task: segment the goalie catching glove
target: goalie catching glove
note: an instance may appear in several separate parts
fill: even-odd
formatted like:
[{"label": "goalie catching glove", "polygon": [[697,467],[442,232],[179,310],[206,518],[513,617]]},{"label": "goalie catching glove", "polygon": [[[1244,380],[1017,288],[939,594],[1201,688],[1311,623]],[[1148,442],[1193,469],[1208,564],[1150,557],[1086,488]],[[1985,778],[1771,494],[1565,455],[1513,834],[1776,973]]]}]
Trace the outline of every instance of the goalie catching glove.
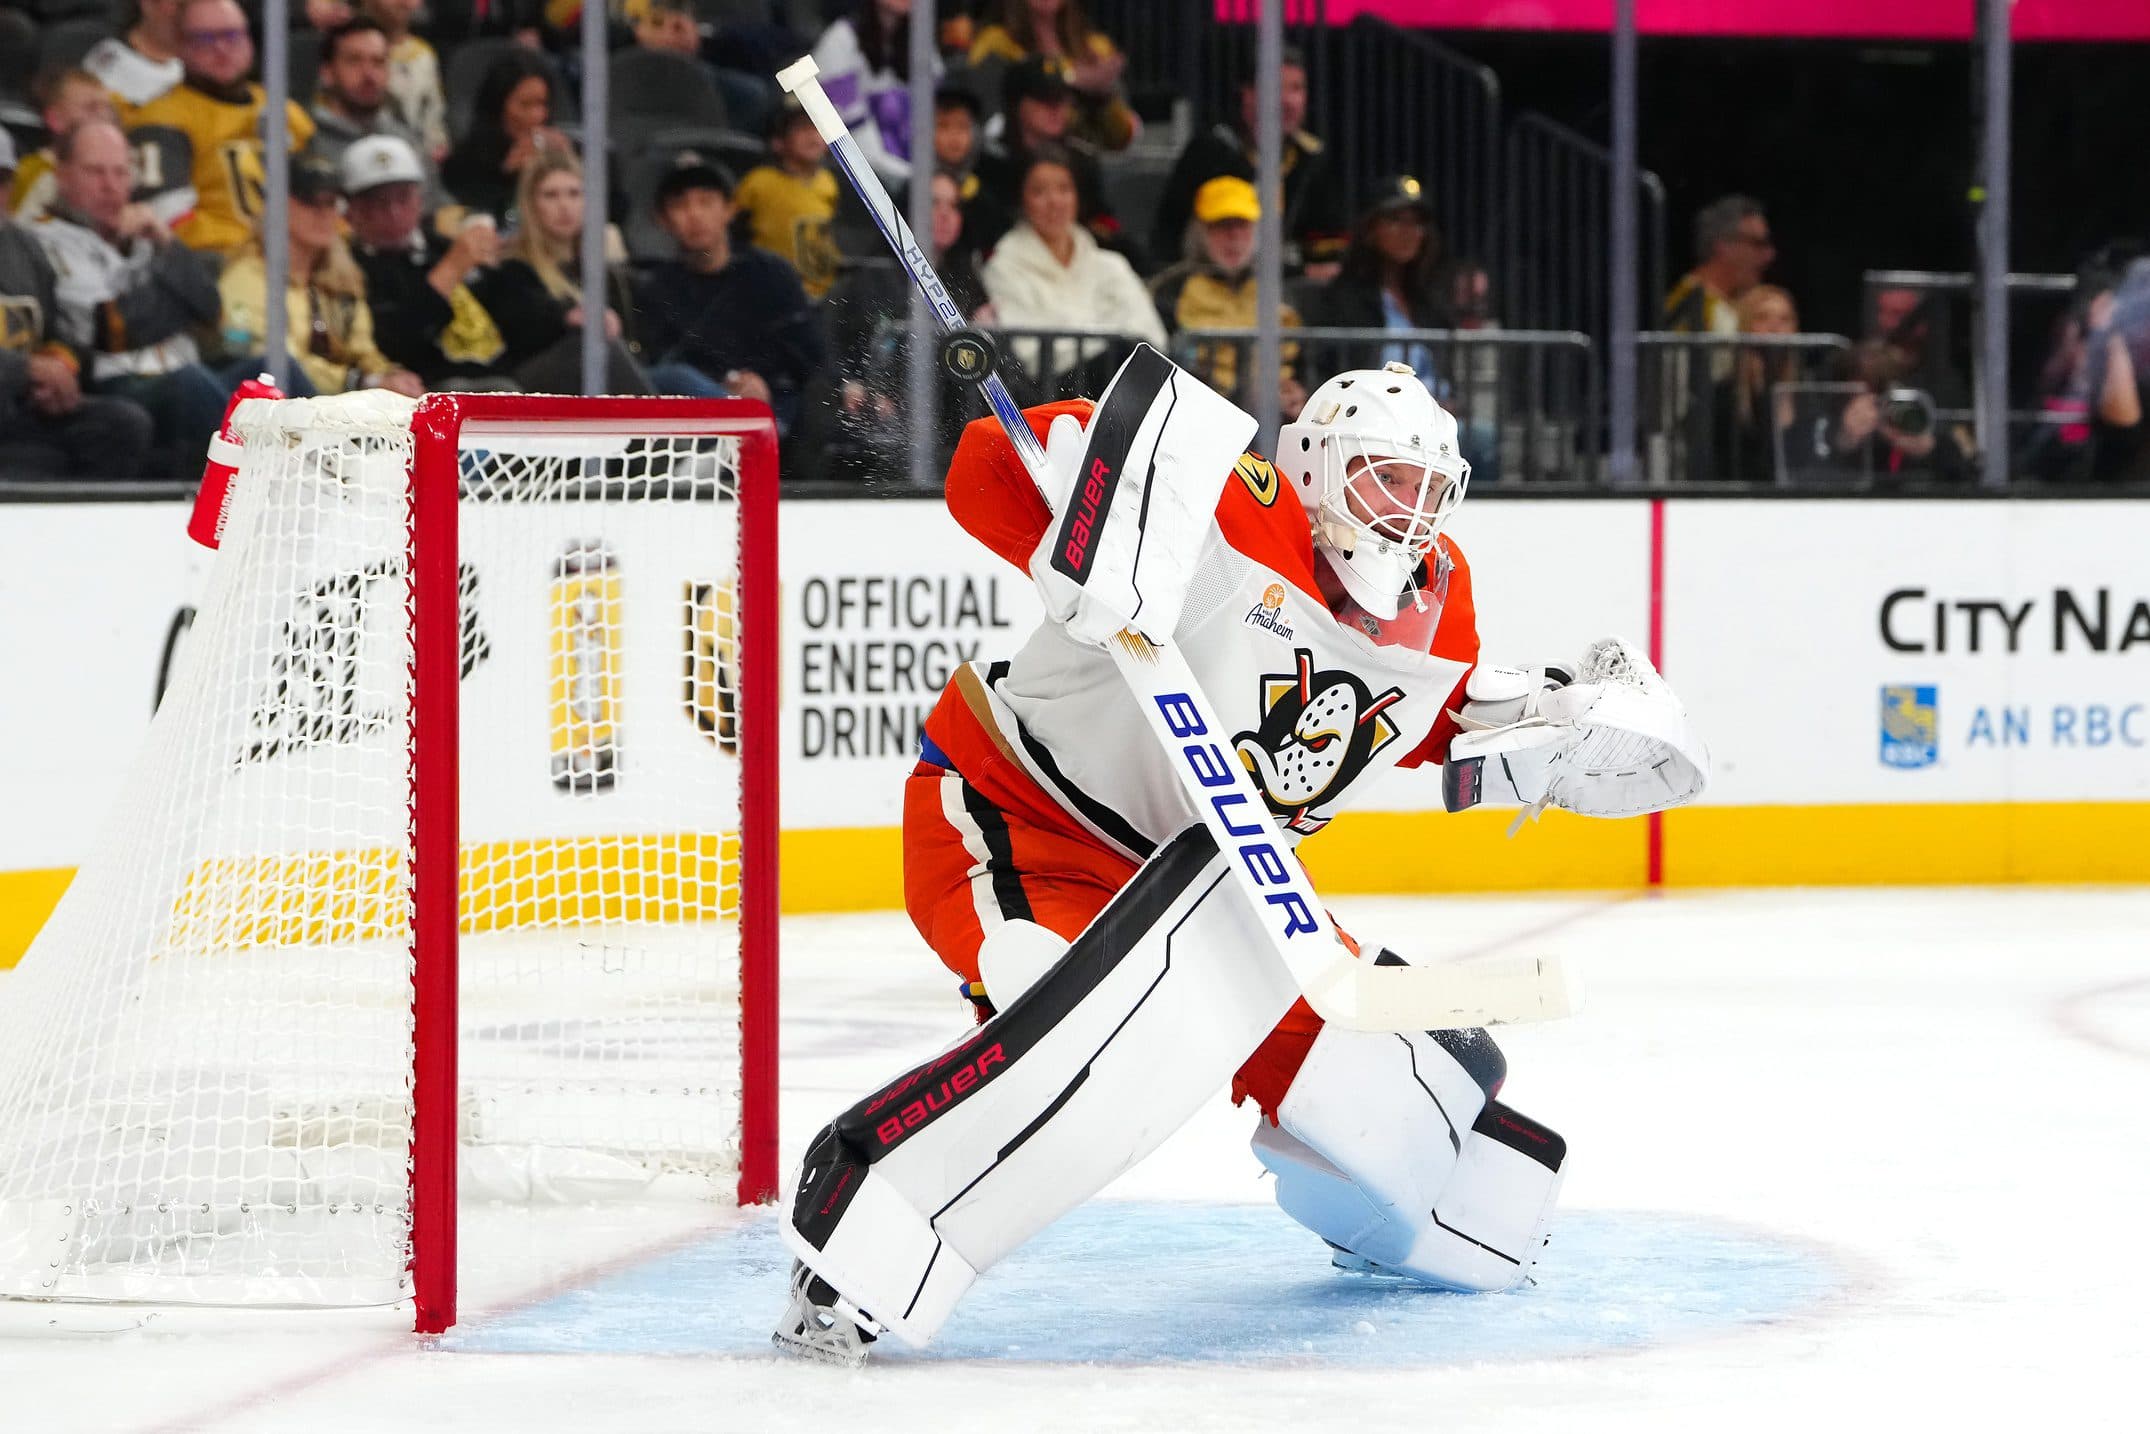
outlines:
[{"label": "goalie catching glove", "polygon": [[1170,641],[1225,485],[1257,426],[1255,419],[1148,345],[1139,345],[1099,399],[1087,427],[1065,413],[1053,421],[1046,438],[1045,496],[1057,516],[1029,563],[1048,616],[1078,641],[1100,646],[1128,627],[1158,645]]},{"label": "goalie catching glove", "polygon": [[1589,816],[1624,817],[1656,811],[1692,800],[1707,787],[1709,754],[1690,727],[1683,705],[1644,655],[1616,637],[1592,643],[1572,672],[1556,667],[1522,670],[1480,666],[1467,679],[1463,711],[1452,714],[1463,730],[1452,742],[1443,780],[1445,806],[1451,812],[1486,803],[1518,803],[1524,808],[1511,830],[1549,805]]}]

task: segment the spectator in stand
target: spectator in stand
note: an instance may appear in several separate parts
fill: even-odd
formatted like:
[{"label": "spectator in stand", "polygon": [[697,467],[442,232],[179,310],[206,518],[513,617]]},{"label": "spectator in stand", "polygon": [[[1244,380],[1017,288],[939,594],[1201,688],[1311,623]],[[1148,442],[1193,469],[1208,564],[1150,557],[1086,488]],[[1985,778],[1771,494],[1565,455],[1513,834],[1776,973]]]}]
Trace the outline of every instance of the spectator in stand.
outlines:
[{"label": "spectator in stand", "polygon": [[1882,338],[1903,358],[1903,382],[1930,395],[1938,408],[1967,409],[1973,404],[1966,356],[1954,353],[1949,324],[1950,306],[1944,294],[1907,286],[1884,286],[1872,290],[1870,324],[1865,336]]},{"label": "spectator in stand", "polygon": [[5,198],[11,191],[18,167],[15,144],[12,134],[0,126],[0,219],[8,215],[10,207]]},{"label": "spectator in stand", "polygon": [[1900,398],[1905,371],[1903,356],[1883,341],[1869,338],[1836,359],[1835,378],[1860,384],[1866,390],[1847,399],[1828,435],[1830,464],[1847,471],[1869,474],[1882,483],[1920,477],[1956,482],[1971,475],[1971,453],[1961,429],[1936,429],[1930,405],[1908,403]]},{"label": "spectator in stand", "polygon": [[[290,271],[286,295],[286,347],[295,366],[287,389],[295,396],[332,395],[380,386],[415,398],[424,392],[423,380],[382,353],[376,344],[363,276],[341,235],[339,178],[324,162],[310,158],[292,167],[287,221]],[[263,354],[267,334],[268,272],[258,237],[236,252],[219,279],[225,339],[229,352],[250,356]]]},{"label": "spectator in stand", "polygon": [[1759,201],[1737,193],[1714,201],[1698,211],[1694,223],[1695,265],[1665,297],[1662,319],[1666,330],[1685,333],[1737,334],[1740,322],[1733,302],[1759,282],[1776,255],[1766,215]]},{"label": "spectator in stand", "polygon": [[[1800,355],[1789,349],[1741,348],[1736,353],[1731,374],[1716,385],[1714,400],[1714,470],[1705,476],[1736,481],[1767,482],[1775,480],[1778,435],[1795,422],[1794,401],[1790,394],[1776,391],[1779,385],[1796,382],[1801,376]],[[1788,335],[1799,333],[1797,309],[1790,294],[1779,286],[1757,283],[1733,302],[1741,334]]]},{"label": "spectator in stand", "polygon": [[652,269],[643,286],[649,350],[668,371],[690,370],[715,388],[702,390],[760,399],[770,404],[782,431],[788,433],[799,412],[801,391],[825,362],[826,344],[797,274],[778,256],[731,241],[733,181],[718,167],[689,152],[660,183],[655,200],[661,224],[679,247],[679,256]]},{"label": "spectator in stand", "polygon": [[[500,265],[472,289],[495,322],[507,349],[497,364],[527,391],[578,393],[581,387],[581,330],[585,323],[580,247],[585,210],[583,175],[579,161],[568,149],[547,147],[522,168],[516,206],[522,222]],[[605,289],[609,303],[601,317],[607,343],[606,392],[646,394],[656,391],[630,343],[634,313],[624,269],[624,244],[607,228]]]},{"label": "spectator in stand", "polygon": [[983,114],[982,103],[972,91],[960,84],[944,83],[937,88],[935,95],[934,158],[937,172],[950,175],[956,183],[960,200],[967,200],[977,187],[974,170],[979,153],[979,135]]},{"label": "spectator in stand", "polygon": [[[826,388],[827,401],[814,409],[828,433],[820,436],[826,450],[826,471],[853,481],[908,472],[908,430],[903,416],[908,380],[907,314],[913,285],[906,274],[895,266],[871,266],[847,274],[831,292],[827,304],[834,371]],[[994,318],[977,273],[960,241],[963,221],[957,183],[951,175],[937,172],[932,178],[933,210],[928,250],[959,311],[981,325]],[[970,386],[952,378],[935,365],[941,445],[951,451],[960,428],[975,406]]]},{"label": "spectator in stand", "polygon": [[974,268],[983,261],[979,235],[999,236],[1013,223],[1013,216],[1000,210],[996,198],[986,192],[976,172],[984,107],[974,92],[959,84],[943,84],[936,92],[934,151],[937,171],[951,177],[962,212],[956,251],[964,264]]},{"label": "spectator in stand", "polygon": [[30,227],[57,276],[55,331],[88,360],[87,382],[97,392],[133,400],[150,413],[167,472],[197,469],[222,415],[229,388],[203,365],[193,330],[214,328],[221,309],[216,277],[208,261],[178,243],[148,205],[130,201],[134,164],[124,133],[110,120],[91,120],[62,134],[57,145],[56,196],[48,214]]},{"label": "spectator in stand", "polygon": [[[1442,285],[1443,242],[1421,182],[1404,174],[1384,181],[1356,228],[1337,277],[1317,292],[1306,315],[1310,326],[1394,331],[1445,328],[1451,319]],[[1422,342],[1384,344],[1373,354],[1363,345],[1340,353],[1315,367],[1323,373],[1399,360],[1408,364],[1437,399],[1448,396],[1433,347]]]},{"label": "spectator in stand", "polygon": [[794,267],[809,297],[818,300],[825,296],[835,282],[843,260],[829,227],[837,209],[838,179],[826,166],[828,146],[797,100],[787,97],[772,123],[768,144],[772,163],[757,166],[740,179],[734,199],[754,244],[785,259]]},{"label": "spectator in stand", "polygon": [[[0,478],[133,478],[139,473],[153,433],[148,414],[123,398],[83,395],[80,379],[84,359],[51,328],[57,302],[55,275],[42,247],[19,226],[0,216]],[[12,163],[11,143],[0,130],[0,156]]]},{"label": "spectator in stand", "polygon": [[550,123],[557,106],[552,68],[535,53],[518,50],[503,53],[486,72],[478,89],[470,130],[441,167],[441,182],[454,199],[475,212],[494,215],[505,230],[514,228],[516,195],[524,170],[540,155],[573,153],[572,144]]},{"label": "spectator in stand", "polygon": [[1140,130],[1140,121],[1126,100],[1120,83],[1127,63],[1110,38],[1090,25],[1081,0],[999,0],[996,18],[978,31],[968,54],[973,66],[996,59],[1014,62],[1035,58],[1048,62],[1071,86],[1078,105],[1071,136],[1102,151],[1115,152],[1128,148]]},{"label": "spectator in stand", "polygon": [[[1304,60],[1296,49],[1287,48],[1280,69],[1280,112],[1283,131],[1282,165],[1287,269],[1318,283],[1332,280],[1339,271],[1351,227],[1338,171],[1323,142],[1304,128],[1309,88]],[[1192,139],[1176,161],[1160,199],[1153,232],[1153,247],[1157,253],[1174,252],[1188,221],[1195,193],[1210,179],[1227,174],[1252,182],[1255,178],[1257,153],[1257,83],[1251,68],[1242,77],[1237,124],[1219,124]]]},{"label": "spectator in stand", "polygon": [[[103,84],[85,70],[49,66],[33,80],[32,96],[39,107],[47,134],[55,141],[78,126],[95,121],[116,122],[116,110]],[[25,157],[13,178],[8,208],[19,223],[28,224],[42,216],[52,203],[56,190],[54,144],[49,144]]]},{"label": "spectator in stand", "polygon": [[1011,68],[1003,80],[1004,110],[1000,135],[979,158],[976,170],[982,193],[965,215],[976,250],[989,254],[1006,228],[986,229],[988,223],[1013,224],[1021,208],[1022,178],[1033,156],[1049,151],[1072,176],[1076,186],[1079,221],[1101,242],[1121,248],[1120,225],[1106,204],[1102,174],[1094,151],[1068,135],[1074,116],[1074,95],[1063,75],[1050,63],[1033,57]]},{"label": "spectator in stand", "polygon": [[630,23],[635,45],[640,48],[698,58],[701,47],[700,30],[692,0],[628,0],[621,10]]},{"label": "spectator in stand", "polygon": [[[425,146],[422,137],[400,119],[389,101],[389,38],[378,22],[361,16],[322,34],[316,101],[311,111],[317,127],[311,152],[340,171],[344,154],[354,142],[377,135],[399,138],[417,152]],[[429,177],[425,202],[429,209],[439,203],[437,187]]]},{"label": "spectator in stand", "polygon": [[2074,299],[2054,325],[2054,348],[2042,369],[2039,384],[2040,406],[2045,420],[2033,428],[2017,467],[2047,482],[2077,482],[2127,473],[2141,442],[2144,396],[2126,336],[2114,327],[2120,273],[2108,249],[2079,271]]},{"label": "spectator in stand", "polygon": [[[1252,353],[1252,332],[1260,319],[1254,266],[1260,205],[1252,183],[1229,175],[1208,181],[1197,193],[1186,243],[1187,257],[1152,279],[1150,290],[1166,329],[1175,335],[1184,330],[1238,329],[1250,331],[1244,342],[1204,343],[1195,348],[1190,365],[1204,380],[1246,408],[1256,406],[1250,387],[1243,382],[1242,357]],[[1296,420],[1307,392],[1295,373],[1298,345],[1286,344],[1278,389],[1286,421]],[[1278,309],[1281,324],[1297,327],[1299,314],[1287,302]]]},{"label": "spectator in stand", "polygon": [[[1093,331],[1145,340],[1162,349],[1168,340],[1148,291],[1124,256],[1102,247],[1078,221],[1077,181],[1069,158],[1052,150],[1033,152],[1020,176],[1020,219],[995,248],[981,276],[999,324],[1010,327]],[[1124,356],[1124,345],[1057,339],[1047,348],[1036,339],[1016,339],[1009,350],[1040,384],[1053,389],[1072,382],[1080,393],[1101,389],[1103,372]]]},{"label": "spectator in stand", "polygon": [[429,390],[511,391],[517,386],[495,369],[507,350],[498,325],[469,287],[478,274],[500,262],[500,240],[489,216],[465,216],[451,242],[424,225],[424,166],[410,143],[385,135],[362,139],[345,150],[341,170],[354,256],[364,276],[377,345],[392,361],[417,373]]},{"label": "spectator in stand", "polygon": [[815,42],[812,52],[830,100],[857,138],[875,172],[892,188],[909,182],[912,153],[912,127],[909,107],[911,0],[862,0],[858,14],[833,20]]},{"label": "spectator in stand", "polygon": [[[693,0],[628,0],[624,8],[637,48],[679,55],[699,63],[704,63],[704,40]],[[730,127],[751,133],[768,124],[774,96],[774,85],[759,72],[743,71],[722,63],[708,63],[706,67],[723,99]]]},{"label": "spectator in stand", "polygon": [[[236,0],[181,0],[180,27],[185,75],[183,84],[137,110],[121,112],[138,159],[137,194],[151,204],[183,243],[199,252],[224,253],[256,237],[264,184],[262,122],[266,99],[262,86],[249,80],[256,56],[245,13]],[[296,102],[288,102],[287,114],[291,152],[302,151],[313,137],[313,121]]]},{"label": "spectator in stand", "polygon": [[119,107],[122,124],[132,124],[132,112],[176,88],[184,77],[180,15],[184,0],[130,0],[123,35],[98,41],[83,57],[82,67],[104,85]]},{"label": "spectator in stand", "polygon": [[449,151],[446,96],[438,54],[428,41],[412,32],[412,24],[424,6],[424,0],[361,0],[361,13],[381,26],[388,45],[388,94],[397,116],[420,141],[420,154],[430,166],[439,166]]}]

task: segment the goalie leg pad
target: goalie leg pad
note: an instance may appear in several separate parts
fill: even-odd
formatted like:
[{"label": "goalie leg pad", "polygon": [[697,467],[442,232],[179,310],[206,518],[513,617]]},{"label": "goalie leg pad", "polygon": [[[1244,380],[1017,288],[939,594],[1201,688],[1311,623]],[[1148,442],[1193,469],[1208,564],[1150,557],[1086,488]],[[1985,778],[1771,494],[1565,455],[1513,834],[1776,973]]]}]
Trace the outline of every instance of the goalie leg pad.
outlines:
[{"label": "goalie leg pad", "polygon": [[791,1252],[875,1323],[914,1347],[932,1338],[976,1276],[1149,1153],[1216,1091],[1292,1005],[1298,989],[1262,934],[1205,828],[1184,831],[1150,860],[1042,978],[965,1041],[853,1107],[822,1133],[809,1153],[783,1233]]},{"label": "goalie leg pad", "polygon": [[1278,1111],[1280,1126],[1257,1125],[1253,1153],[1275,1175],[1278,1205],[1325,1241],[1374,1265],[1439,1287],[1478,1292],[1507,1289],[1521,1282],[1534,1266],[1557,1193],[1566,1147],[1554,1132],[1490,1098],[1480,1062],[1459,1063],[1450,1044],[1430,1035],[1357,1033],[1326,1027]]}]

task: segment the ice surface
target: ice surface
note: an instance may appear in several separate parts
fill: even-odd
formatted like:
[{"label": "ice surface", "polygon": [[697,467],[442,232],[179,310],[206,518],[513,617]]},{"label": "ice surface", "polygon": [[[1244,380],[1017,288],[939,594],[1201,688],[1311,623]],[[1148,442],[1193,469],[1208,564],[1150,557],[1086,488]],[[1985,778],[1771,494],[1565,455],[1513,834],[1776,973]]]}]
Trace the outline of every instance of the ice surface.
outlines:
[{"label": "ice surface", "polygon": [[[1107,1430],[1200,1429],[1653,1430],[2078,1429],[2142,1427],[2143,1289],[2150,1259],[2150,891],[2021,890],[1721,892],[1628,901],[1583,897],[1339,902],[1346,927],[1411,952],[1557,951],[1584,962],[1591,1002],[1577,1021],[1504,1033],[1511,1101],[1569,1137],[1571,1175],[1539,1286],[1502,1297],[1454,1297],[1329,1270],[1320,1244],[1275,1212],[1245,1143],[1252,1117],[1219,1099],[1155,1157],[988,1276],[929,1352],[882,1351],[859,1373],[781,1361],[764,1343],[784,1292],[770,1218],[692,1205],[473,1212],[465,1227],[465,1323],[432,1346],[406,1333],[405,1315],[0,1308],[0,1430],[338,1430]],[[791,1153],[846,1101],[960,1030],[955,988],[898,916],[795,919],[785,924],[785,1147]]]}]

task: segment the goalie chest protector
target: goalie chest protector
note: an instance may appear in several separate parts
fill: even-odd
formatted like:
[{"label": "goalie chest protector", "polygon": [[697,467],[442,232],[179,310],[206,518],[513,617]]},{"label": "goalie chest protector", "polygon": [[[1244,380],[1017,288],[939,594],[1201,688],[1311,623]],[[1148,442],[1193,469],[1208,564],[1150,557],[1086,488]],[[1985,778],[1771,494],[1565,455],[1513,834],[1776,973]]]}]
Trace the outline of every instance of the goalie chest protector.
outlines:
[{"label": "goalie chest protector", "polygon": [[[1456,688],[1476,660],[1478,645],[1467,565],[1444,536],[1419,608],[1407,599],[1395,620],[1384,620],[1348,604],[1335,614],[1322,595],[1307,518],[1268,462],[1247,454],[1226,487],[1175,636],[1225,728],[1223,737],[1249,769],[1280,826],[1295,838],[1313,833],[1370,788],[1370,777],[1389,767],[1440,761],[1453,728],[1443,713],[1461,700]],[[958,759],[990,735],[945,729],[990,721],[1033,779],[1084,826],[1138,860],[1193,819],[1178,782],[1106,651],[1073,641],[1057,624],[1046,623],[1007,661],[976,664],[939,707],[928,725],[929,736]],[[1000,484],[964,485],[951,473],[950,505],[965,528],[983,537],[1013,538],[1012,512],[965,512],[974,504],[1019,498]]]}]

